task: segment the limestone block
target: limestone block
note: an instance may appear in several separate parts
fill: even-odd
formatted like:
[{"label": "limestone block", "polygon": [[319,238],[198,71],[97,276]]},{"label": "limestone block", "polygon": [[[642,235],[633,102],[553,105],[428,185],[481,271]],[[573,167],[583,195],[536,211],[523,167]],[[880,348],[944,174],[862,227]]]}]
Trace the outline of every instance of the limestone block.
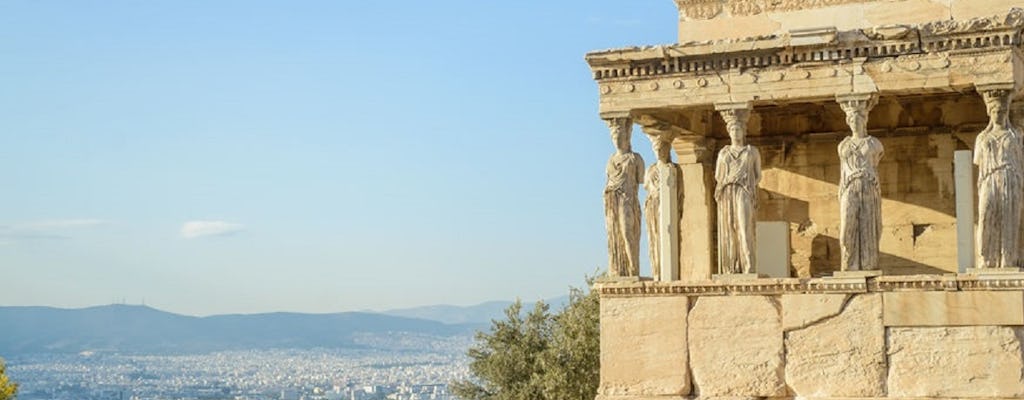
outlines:
[{"label": "limestone block", "polygon": [[711,230],[692,227],[713,226],[716,211],[714,205],[712,195],[714,186],[713,177],[713,168],[700,163],[680,164],[683,177],[683,197],[681,226],[690,228],[681,229],[680,240],[680,279],[686,281],[705,281],[710,279],[712,274],[715,270],[717,261],[714,257],[714,243]]},{"label": "limestone block", "polygon": [[975,326],[968,327],[889,328],[888,341],[890,367],[888,377],[888,395],[894,398],[965,398],[978,397],[1019,398],[1024,397],[1024,353],[1021,343],[1024,338],[1024,327]]},{"label": "limestone block", "polygon": [[854,295],[849,301],[845,295],[804,295],[782,296],[784,326],[791,330],[786,333],[786,382],[796,396],[813,398],[828,397],[884,397],[886,373],[885,330],[882,322],[882,297],[877,294]]},{"label": "limestone block", "polygon": [[884,292],[884,322],[886,326],[965,326],[988,325],[1024,325],[1024,293],[1017,291],[966,291],[962,292]]},{"label": "limestone block", "polygon": [[600,344],[601,349],[600,358],[601,364],[599,393],[606,396],[648,395],[657,396],[690,394],[690,379],[687,367],[688,350],[686,342],[688,298],[684,296],[667,297],[602,298],[600,306],[601,337]]},{"label": "limestone block", "polygon": [[765,296],[738,296],[734,297],[701,297],[690,312],[688,326],[691,367],[695,389],[701,397],[737,396],[742,397],[772,397],[785,395],[783,356],[783,340],[781,318],[778,306],[772,298]]}]

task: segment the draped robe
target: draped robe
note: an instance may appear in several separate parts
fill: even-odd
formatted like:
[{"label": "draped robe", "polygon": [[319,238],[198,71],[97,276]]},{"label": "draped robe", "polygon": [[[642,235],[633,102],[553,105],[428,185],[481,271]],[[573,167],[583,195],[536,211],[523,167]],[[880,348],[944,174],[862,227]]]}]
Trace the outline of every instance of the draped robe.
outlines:
[{"label": "draped robe", "polygon": [[978,167],[978,222],[976,236],[979,260],[977,266],[983,268],[1006,268],[1018,266],[1022,199],[1024,180],[1022,164],[1024,156],[1024,147],[1020,133],[1016,128],[992,125],[977,136],[975,145],[974,162]]},{"label": "draped robe", "polygon": [[715,197],[718,208],[718,248],[719,272],[723,274],[755,273],[755,218],[757,187],[761,177],[761,160],[758,150],[750,145],[738,146],[728,145],[719,152],[716,164],[715,174],[716,182]]},{"label": "draped robe", "polygon": [[874,270],[878,268],[879,246],[881,231],[881,202],[880,185],[877,172],[877,166],[884,152],[884,147],[877,138],[868,136],[863,138],[847,137],[838,145],[841,173],[839,189],[840,211],[840,231],[841,269],[845,271],[864,270]]},{"label": "draped robe", "polygon": [[639,276],[639,247],[641,227],[640,208],[638,197],[638,189],[644,174],[644,162],[638,153],[632,152],[622,154],[616,153],[610,158],[606,167],[607,183],[604,192],[604,199],[606,228],[608,236],[609,272],[610,276]]}]

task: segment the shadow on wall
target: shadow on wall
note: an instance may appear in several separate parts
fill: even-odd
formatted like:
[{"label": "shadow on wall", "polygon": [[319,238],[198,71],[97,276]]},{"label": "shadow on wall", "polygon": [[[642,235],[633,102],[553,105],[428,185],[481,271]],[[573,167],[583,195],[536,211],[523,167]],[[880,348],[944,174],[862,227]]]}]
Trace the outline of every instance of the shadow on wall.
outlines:
[{"label": "shadow on wall", "polygon": [[[840,270],[841,252],[838,238],[821,235],[813,237],[811,254],[808,263],[810,267],[809,275],[813,277],[828,276]],[[948,271],[912,260],[885,253],[880,253],[879,264],[886,275],[941,274],[948,273]]]},{"label": "shadow on wall", "polygon": [[[952,157],[955,150],[969,149],[974,137],[988,123],[984,105],[976,94],[919,98],[883,98],[869,116],[869,132],[883,142],[886,151],[879,168],[883,199],[890,200],[923,208],[952,217],[955,209]],[[822,195],[819,185],[830,184],[834,188],[839,180],[839,162],[836,148],[848,133],[844,114],[837,104],[827,103],[757,108],[758,118],[752,120],[751,131],[758,133],[750,139],[761,150],[764,170],[776,169],[805,177],[814,182],[779,182],[780,186],[772,189],[806,198],[813,198]]]},{"label": "shadow on wall", "polygon": [[[838,238],[838,199],[834,197],[816,203],[794,198],[782,193],[760,189],[757,221],[784,221],[790,225],[790,275],[796,277],[812,277],[828,275],[839,270],[841,255]],[[935,246],[943,246],[946,237],[951,237],[955,243],[954,226],[948,223],[943,225],[919,224],[889,225],[883,228],[883,241],[892,245],[889,249],[899,249],[900,254],[882,252],[879,262],[882,269],[888,274],[896,275],[919,274],[938,274],[952,272],[941,267],[943,262],[955,262],[955,256],[948,257],[941,251],[935,251]],[[955,246],[944,250],[955,251]],[[919,259],[906,257],[916,255]],[[828,190],[835,191],[834,185]]]}]

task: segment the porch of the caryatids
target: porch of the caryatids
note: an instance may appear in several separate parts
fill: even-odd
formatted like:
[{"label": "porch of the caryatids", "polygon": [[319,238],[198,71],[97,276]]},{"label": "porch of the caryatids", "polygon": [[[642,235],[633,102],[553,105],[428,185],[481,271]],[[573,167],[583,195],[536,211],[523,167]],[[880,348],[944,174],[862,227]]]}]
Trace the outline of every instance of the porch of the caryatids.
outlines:
[{"label": "porch of the caryatids", "polygon": [[643,180],[645,166],[642,157],[631,149],[632,118],[626,117],[606,118],[616,151],[612,154],[606,166],[606,185],[603,193],[609,257],[608,277],[639,277],[639,253],[641,229],[641,212],[638,197],[638,189]]},{"label": "porch of the caryatids", "polygon": [[755,219],[758,185],[761,178],[761,158],[758,149],[746,143],[747,125],[751,111],[751,103],[716,104],[715,107],[725,122],[731,142],[719,151],[716,162],[715,175],[715,199],[717,203],[718,265],[720,274],[756,274],[756,233]]}]

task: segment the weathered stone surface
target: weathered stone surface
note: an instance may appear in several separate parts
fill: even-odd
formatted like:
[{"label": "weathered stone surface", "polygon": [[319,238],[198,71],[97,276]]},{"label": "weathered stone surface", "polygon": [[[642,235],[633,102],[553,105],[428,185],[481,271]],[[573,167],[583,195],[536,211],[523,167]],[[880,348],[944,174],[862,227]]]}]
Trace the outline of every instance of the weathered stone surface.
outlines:
[{"label": "weathered stone surface", "polygon": [[885,329],[882,323],[882,297],[877,294],[854,295],[839,313],[827,313],[836,303],[837,299],[844,296],[826,295],[784,296],[791,298],[783,303],[783,315],[787,314],[787,307],[799,307],[805,304],[827,317],[817,320],[809,313],[799,320],[809,321],[786,334],[786,382],[797,397],[884,397],[886,373]]},{"label": "weathered stone surface", "polygon": [[965,292],[896,292],[884,293],[884,322],[886,326],[917,326],[921,327],[932,326],[1020,325],[1024,325],[1024,293],[1017,291],[969,291]]},{"label": "weathered stone surface", "polygon": [[813,324],[838,315],[846,304],[850,295],[840,294],[795,294],[781,296],[782,320],[783,331],[805,328]]},{"label": "weathered stone surface", "polygon": [[637,193],[644,176],[644,162],[639,153],[633,152],[630,143],[633,122],[628,118],[615,118],[607,120],[616,150],[609,159],[606,168],[607,181],[604,192],[605,217],[608,242],[608,275],[612,277],[639,277],[639,248],[641,232],[641,212]]},{"label": "weathered stone surface", "polygon": [[687,367],[688,351],[686,343],[688,298],[684,296],[669,297],[647,297],[603,298],[600,305],[601,337],[601,365],[599,393],[606,396],[647,395],[685,395],[690,393],[690,379]]},{"label": "weathered stone surface", "polygon": [[974,163],[978,168],[978,220],[976,238],[977,268],[1017,268],[1019,257],[1022,201],[1020,195],[1024,186],[1024,146],[1021,142],[1021,132],[1008,121],[1012,90],[1000,89],[982,91],[990,118],[989,126],[977,136],[974,151]]},{"label": "weathered stone surface", "polygon": [[889,328],[888,340],[890,368],[888,376],[888,394],[894,398],[964,398],[981,397],[1014,398],[1024,397],[1024,351],[1021,344],[1024,339],[1024,327],[976,326],[975,327]]},{"label": "weathered stone surface", "polygon": [[738,296],[734,297],[701,297],[689,314],[688,331],[691,367],[695,389],[701,397],[743,396],[762,397],[782,396],[786,393],[783,364],[783,338],[780,312],[773,299],[766,296]]},{"label": "weathered stone surface", "polygon": [[[851,29],[898,24],[915,24],[944,19],[966,19],[983,17],[1006,12],[1010,7],[1021,6],[1016,0],[778,0],[771,1],[752,0],[677,0],[680,17],[679,42],[729,39],[787,33],[796,30],[833,26],[840,29]],[[735,29],[740,25],[744,29]]]},{"label": "weathered stone surface", "polygon": [[761,178],[761,157],[757,148],[746,143],[747,125],[750,113],[750,103],[742,103],[738,105],[732,104],[716,107],[728,127],[731,144],[722,148],[718,155],[715,173],[716,186],[715,197],[718,208],[718,254],[720,274],[756,273],[756,227],[755,223],[757,186]]}]

